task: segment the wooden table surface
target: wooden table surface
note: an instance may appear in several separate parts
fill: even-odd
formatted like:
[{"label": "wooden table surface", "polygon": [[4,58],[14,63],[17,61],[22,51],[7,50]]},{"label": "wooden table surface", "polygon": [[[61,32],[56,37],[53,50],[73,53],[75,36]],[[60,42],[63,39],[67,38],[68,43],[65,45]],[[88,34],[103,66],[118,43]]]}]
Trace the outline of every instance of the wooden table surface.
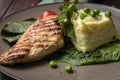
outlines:
[{"label": "wooden table surface", "polygon": [[[37,5],[41,0],[0,0],[0,20],[9,15],[13,13],[27,8],[32,7]],[[120,0],[90,0],[90,2],[92,2],[106,5],[111,6],[115,6],[115,7],[120,9]],[[6,79],[0,78],[0,80],[8,80]],[[8,78],[10,80],[14,80],[9,78]]]}]

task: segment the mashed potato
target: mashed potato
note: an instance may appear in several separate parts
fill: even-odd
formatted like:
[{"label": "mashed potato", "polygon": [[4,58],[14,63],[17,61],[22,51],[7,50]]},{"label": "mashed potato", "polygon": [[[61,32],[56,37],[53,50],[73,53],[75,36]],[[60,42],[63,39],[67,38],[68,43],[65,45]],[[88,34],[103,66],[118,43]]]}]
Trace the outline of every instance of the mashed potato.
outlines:
[{"label": "mashed potato", "polygon": [[71,39],[72,41],[72,42],[77,49],[84,52],[92,51],[93,50],[100,46],[109,42],[112,41],[113,37],[115,37],[117,34],[117,30],[116,32],[115,26],[111,18],[112,17],[106,17],[104,13],[104,12],[101,11],[95,18],[91,17],[89,14],[85,14],[88,15],[84,18],[86,19],[81,19],[79,15],[82,13],[84,13],[84,12],[82,9],[77,12],[80,14],[74,14],[72,18],[72,21],[74,29],[74,34]]}]

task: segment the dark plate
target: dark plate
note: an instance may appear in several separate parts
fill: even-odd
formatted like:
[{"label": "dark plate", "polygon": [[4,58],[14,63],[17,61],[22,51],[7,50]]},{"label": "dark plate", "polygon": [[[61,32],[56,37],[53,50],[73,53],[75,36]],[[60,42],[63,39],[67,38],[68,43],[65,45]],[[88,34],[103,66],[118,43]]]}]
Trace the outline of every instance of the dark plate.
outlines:
[{"label": "dark plate", "polygon": [[[71,74],[65,72],[64,67],[66,64],[67,63],[58,63],[58,65],[59,67],[55,69],[49,67],[49,65],[47,61],[43,60],[35,62],[28,64],[17,65],[10,67],[0,66],[1,71],[17,79],[30,80],[119,80],[120,78],[120,73],[119,68],[120,70],[120,62],[111,63],[98,65],[80,66],[79,67],[75,66],[72,65],[74,72]],[[1,30],[3,25],[4,25],[9,21],[19,21],[28,18],[34,17],[38,17],[40,13],[40,12],[48,10],[52,10],[57,12],[58,14],[59,12],[57,8],[61,3],[58,4],[51,4],[43,5],[35,7],[18,12],[7,17],[3,19],[0,23],[0,32]],[[93,9],[96,8],[100,9],[104,11],[106,10],[110,10],[111,11],[113,16],[112,15],[115,24],[117,28],[117,31],[120,32],[120,10],[110,7],[102,5],[89,3],[79,3],[78,6],[79,9],[85,7],[89,7]],[[4,52],[5,50],[9,48],[7,44],[0,38],[0,53]]]}]

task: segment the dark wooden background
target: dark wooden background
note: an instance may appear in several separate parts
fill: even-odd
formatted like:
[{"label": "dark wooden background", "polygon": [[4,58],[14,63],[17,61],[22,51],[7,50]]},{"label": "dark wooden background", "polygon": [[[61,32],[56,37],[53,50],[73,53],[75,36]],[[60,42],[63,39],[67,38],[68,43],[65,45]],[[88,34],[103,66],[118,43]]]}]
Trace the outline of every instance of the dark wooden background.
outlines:
[{"label": "dark wooden background", "polygon": [[[41,0],[0,0],[0,19],[1,19],[17,11],[19,11],[26,8],[32,7],[38,4]],[[120,0],[90,0],[89,2],[99,3],[102,4],[110,6],[115,6],[115,7],[120,9]]]},{"label": "dark wooden background", "polygon": [[[35,6],[41,1],[43,0],[0,0],[0,20],[9,15],[13,13],[27,8]],[[102,4],[110,6],[113,6],[119,9],[120,9],[120,0],[90,0],[89,2]],[[13,80],[13,79],[7,76],[2,74],[1,72],[0,75],[0,80]],[[63,0],[66,1],[70,1],[68,0]]]},{"label": "dark wooden background", "polygon": [[5,17],[17,11],[19,11],[26,8],[32,7],[36,5],[41,1],[39,0],[0,0],[0,18],[1,18]]}]

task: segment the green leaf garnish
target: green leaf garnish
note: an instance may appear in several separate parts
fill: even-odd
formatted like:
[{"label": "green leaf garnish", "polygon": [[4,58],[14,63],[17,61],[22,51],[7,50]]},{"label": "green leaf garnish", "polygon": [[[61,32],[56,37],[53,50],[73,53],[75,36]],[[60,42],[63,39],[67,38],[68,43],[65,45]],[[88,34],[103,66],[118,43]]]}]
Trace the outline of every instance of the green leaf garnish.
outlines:
[{"label": "green leaf garnish", "polygon": [[62,12],[59,16],[59,21],[63,26],[64,30],[63,28],[65,35],[66,36],[71,37],[73,35],[74,31],[73,25],[71,21],[71,16],[72,18],[73,13],[77,13],[77,8],[76,4],[78,3],[78,0],[74,0],[73,2],[69,2],[65,3],[64,4],[59,6],[59,8]]}]

